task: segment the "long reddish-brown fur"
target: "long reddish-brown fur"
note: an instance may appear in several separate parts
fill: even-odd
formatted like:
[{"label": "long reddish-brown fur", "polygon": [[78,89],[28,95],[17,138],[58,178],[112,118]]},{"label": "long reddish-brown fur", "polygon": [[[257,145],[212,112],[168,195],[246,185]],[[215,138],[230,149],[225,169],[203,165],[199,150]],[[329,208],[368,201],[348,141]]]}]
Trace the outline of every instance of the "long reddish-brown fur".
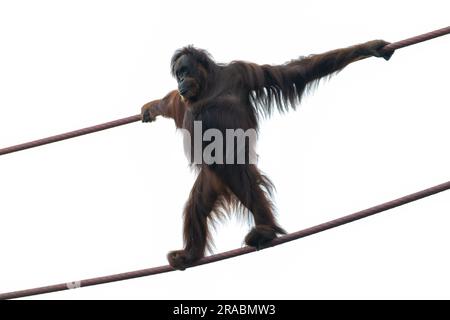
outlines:
[{"label": "long reddish-brown fur", "polygon": [[[383,57],[388,60],[393,53],[381,50],[388,43],[381,40],[374,40],[362,44],[296,59],[282,65],[261,65],[240,61],[235,61],[228,64],[217,64],[206,51],[189,46],[178,50],[173,56],[171,65],[172,73],[178,80],[178,89],[171,92],[164,98],[147,103],[142,109],[143,122],[151,122],[159,115],[174,119],[176,126],[189,131],[193,140],[193,121],[202,121],[204,131],[212,128],[217,129],[225,135],[225,129],[258,129],[258,117],[271,115],[275,108],[282,112],[295,107],[300,101],[304,93],[318,83],[320,79],[337,72],[352,62],[371,56]],[[230,207],[239,203],[247,209],[254,217],[255,226],[245,238],[246,244],[258,247],[285,232],[276,222],[270,197],[273,185],[268,178],[260,172],[255,164],[245,162],[245,164],[197,164],[198,174],[184,210],[184,250],[173,251],[168,254],[169,263],[175,268],[182,269],[204,256],[205,250],[209,244],[208,219],[213,217],[212,213],[223,211],[230,211]],[[248,154],[254,146],[250,145],[245,151],[248,159]]]}]

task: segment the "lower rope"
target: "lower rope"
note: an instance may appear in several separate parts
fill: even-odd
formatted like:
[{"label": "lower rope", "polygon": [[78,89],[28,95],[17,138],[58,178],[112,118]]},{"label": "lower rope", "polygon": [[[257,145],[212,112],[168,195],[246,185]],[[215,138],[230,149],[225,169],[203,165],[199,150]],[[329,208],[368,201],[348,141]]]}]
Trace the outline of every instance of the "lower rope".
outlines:
[{"label": "lower rope", "polygon": [[[282,236],[273,240],[267,245],[263,249],[275,246],[311,235],[364,218],[438,193],[450,189],[450,181],[385,203],[333,220],[306,229]],[[55,292],[82,287],[90,286],[130,279],[175,271],[170,265],[156,267],[106,276],[71,282],[24,290],[4,293],[0,294],[0,299],[11,299],[41,294]],[[200,260],[191,267],[193,267],[231,258],[257,251],[254,247],[245,247],[225,252],[206,257]]]}]

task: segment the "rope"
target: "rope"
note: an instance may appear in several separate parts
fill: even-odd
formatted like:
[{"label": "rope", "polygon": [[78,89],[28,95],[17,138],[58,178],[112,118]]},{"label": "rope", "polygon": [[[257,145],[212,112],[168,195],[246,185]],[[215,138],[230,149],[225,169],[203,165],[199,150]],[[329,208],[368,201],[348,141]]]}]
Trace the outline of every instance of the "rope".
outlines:
[{"label": "rope", "polygon": [[442,36],[450,33],[450,26],[430,32],[413,37],[396,42],[390,44],[383,47],[383,50],[394,50],[405,47],[422,42],[433,39],[434,38]]},{"label": "rope", "polygon": [[[282,236],[273,240],[262,249],[275,246],[305,237],[367,217],[432,195],[450,189],[450,181],[382,204],[361,211],[326,222],[306,229]],[[152,275],[170,272],[176,270],[168,265],[128,272],[77,281],[24,290],[4,293],[0,294],[0,300],[17,298],[47,293],[55,292],[82,287],[90,286]],[[255,248],[246,246],[241,248],[221,253],[206,257],[200,260],[191,267],[193,267],[231,258],[257,251]]]},{"label": "rope", "polygon": [[[142,120],[140,115],[135,115],[129,117],[105,123],[57,135],[38,140],[0,149],[0,156],[7,154],[39,146],[80,136],[115,127]],[[444,28],[410,38],[389,44],[382,49],[386,50],[394,50],[418,43],[448,34],[450,33],[450,26]]]},{"label": "rope", "polygon": [[2,155],[40,146],[84,135],[104,130],[142,120],[141,119],[141,114],[120,119],[89,127],[84,128],[69,132],[52,136],[45,138],[13,146],[0,149],[0,155]]}]

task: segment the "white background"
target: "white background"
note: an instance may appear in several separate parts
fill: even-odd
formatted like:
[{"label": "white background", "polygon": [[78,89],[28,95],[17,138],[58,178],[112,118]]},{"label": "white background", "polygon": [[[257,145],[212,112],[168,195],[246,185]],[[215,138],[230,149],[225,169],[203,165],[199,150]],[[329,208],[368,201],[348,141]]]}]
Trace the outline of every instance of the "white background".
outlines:
[{"label": "white background", "polygon": [[[169,71],[170,56],[177,48],[190,44],[209,50],[219,63],[240,59],[261,63],[281,63],[301,55],[320,52],[378,38],[395,41],[449,25],[449,4],[445,1],[257,1],[71,1],[1,1],[0,12],[0,148],[140,113],[140,105],[162,96],[177,86]],[[172,120],[160,119],[152,124],[136,123],[59,143],[0,157],[0,292],[83,279],[166,264],[166,251],[181,248],[182,209],[194,179],[183,153],[181,134],[176,132]],[[258,148],[261,169],[269,175],[278,189],[275,198],[280,224],[292,232],[447,181],[450,177],[450,102],[448,73],[450,69],[450,37],[446,36],[397,51],[389,62],[373,58],[351,65],[305,99],[297,111],[262,122]],[[43,299],[343,299],[450,298],[450,260],[448,252],[450,220],[450,193],[447,192],[332,230],[271,249],[222,262],[178,272],[35,297]],[[215,235],[216,253],[241,246],[249,226],[236,218],[220,225]]]}]

